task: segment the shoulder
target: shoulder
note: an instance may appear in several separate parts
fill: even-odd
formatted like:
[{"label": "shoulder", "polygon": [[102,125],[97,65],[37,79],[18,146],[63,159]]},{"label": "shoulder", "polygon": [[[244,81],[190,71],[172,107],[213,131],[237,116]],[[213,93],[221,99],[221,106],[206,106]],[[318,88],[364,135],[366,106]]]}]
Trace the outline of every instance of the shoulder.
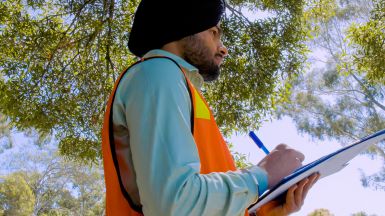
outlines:
[{"label": "shoulder", "polygon": [[162,111],[158,113],[167,113],[176,108],[180,111],[181,109],[188,120],[191,110],[191,101],[188,88],[186,84],[186,80],[179,66],[169,59],[155,58],[138,63],[130,68],[122,78],[117,88],[114,103],[114,113],[119,114],[121,119],[125,119],[125,116],[131,116],[132,119],[136,119],[144,113],[155,113],[160,110]]},{"label": "shoulder", "polygon": [[141,95],[145,94],[147,95],[151,93],[168,92],[178,90],[187,90],[186,81],[184,76],[181,70],[178,65],[171,60],[166,58],[152,58],[136,64],[130,68],[122,78],[119,84],[117,91],[118,94],[123,94],[123,97],[127,96],[127,94],[137,94]]},{"label": "shoulder", "polygon": [[177,82],[184,78],[183,74],[180,68],[176,63],[169,59],[165,58],[152,58],[139,63],[132,67],[128,73],[132,73],[132,75],[137,77],[137,79],[144,79],[148,83],[155,84],[159,83],[160,84],[165,82],[167,83],[171,82],[170,84]]}]

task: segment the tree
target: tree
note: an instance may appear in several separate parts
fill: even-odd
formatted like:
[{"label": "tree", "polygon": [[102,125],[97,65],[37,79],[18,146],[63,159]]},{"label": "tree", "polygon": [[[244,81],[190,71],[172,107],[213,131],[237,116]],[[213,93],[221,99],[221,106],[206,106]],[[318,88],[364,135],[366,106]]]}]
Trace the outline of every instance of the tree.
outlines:
[{"label": "tree", "polygon": [[309,216],[334,216],[334,214],[333,214],[327,209],[326,209],[320,208],[322,209],[317,209],[312,212],[307,215]]},{"label": "tree", "polygon": [[[376,58],[383,54],[385,34],[383,30],[370,30],[373,26],[383,22],[384,10],[383,1],[358,0],[352,1],[341,1],[336,1],[336,6],[328,19],[321,20],[319,24],[319,34],[312,44],[313,48],[326,56],[322,66],[314,66],[304,75],[300,75],[292,84],[291,102],[283,105],[278,110],[279,116],[286,115],[291,117],[296,124],[299,131],[308,134],[317,139],[335,139],[343,143],[347,143],[379,130],[385,128],[385,115],[383,79],[385,61]],[[361,179],[364,186],[372,186],[379,189],[384,188],[383,181],[385,172],[383,171],[375,175]],[[385,159],[385,143],[380,143],[371,147],[367,152],[371,156],[378,155]],[[362,23],[357,26],[357,22]]]},{"label": "tree", "polygon": [[253,165],[254,164],[250,163],[248,156],[242,153],[241,153],[234,151],[234,144],[228,141],[225,142],[229,145],[230,152],[232,156],[235,163],[235,166],[239,169],[243,169],[245,168]]},{"label": "tree", "polygon": [[[11,124],[19,130],[33,128],[44,134],[53,134],[60,143],[60,152],[65,156],[79,160],[94,161],[100,157],[100,131],[105,105],[114,81],[120,72],[136,59],[129,54],[126,44],[135,9],[140,1],[90,0],[8,0],[0,2],[0,71],[0,112],[9,118]],[[224,41],[230,52],[230,57],[226,59],[221,79],[212,84],[206,85],[203,91],[209,102],[213,107],[222,131],[227,134],[233,131],[246,131],[249,126],[256,127],[272,110],[278,101],[284,100],[290,87],[284,83],[300,73],[306,49],[304,42],[308,36],[308,30],[304,24],[304,1],[285,0],[281,1],[246,1],[234,0],[229,2],[228,11],[223,21]],[[254,13],[264,10],[270,13],[269,17],[250,20],[240,12],[248,9]]]},{"label": "tree", "polygon": [[362,211],[363,212],[360,212],[352,214],[352,216],[375,216],[377,215],[373,214],[370,215]]},{"label": "tree", "polygon": [[[362,78],[358,79],[354,76],[341,76],[333,62],[330,62],[326,68],[313,70],[305,76],[298,79],[294,85],[292,99],[292,103],[286,104],[279,109],[281,115],[283,114],[291,116],[300,131],[311,135],[315,138],[321,139],[334,138],[344,143],[348,143],[361,137],[379,130],[385,127],[385,120],[382,108],[378,107],[376,103],[381,100],[382,94],[381,86],[371,86],[370,91],[361,86]],[[384,149],[380,143],[377,147],[374,145],[370,152],[384,156]]]},{"label": "tree", "polygon": [[355,53],[352,55],[353,59],[352,59],[354,67],[360,72],[364,74],[371,83],[379,83],[383,85],[385,84],[384,68],[385,62],[385,2],[380,0],[374,0],[373,2],[374,6],[369,21],[364,24],[351,26],[348,37],[350,38],[352,45],[355,49]]},{"label": "tree", "polygon": [[[79,167],[72,167],[72,174],[75,176],[66,176],[63,172],[61,176],[49,178],[43,175],[49,175],[54,174],[52,170],[46,170],[50,172],[41,173],[34,171],[22,171],[10,174],[4,178],[4,182],[0,183],[0,205],[4,215],[77,215],[100,216],[104,215],[104,193],[101,175],[93,171],[89,172],[89,170],[80,172],[75,168]],[[66,183],[62,184],[65,179]]]},{"label": "tree", "polygon": [[0,113],[0,149],[0,153],[5,149],[12,147],[13,143],[11,133],[11,129],[6,117]]},{"label": "tree", "polygon": [[[9,149],[2,154],[1,167],[6,167],[7,169],[1,171],[7,173],[4,178],[8,179],[14,176],[18,176],[17,183],[14,181],[6,185],[11,185],[21,191],[17,193],[7,193],[7,199],[0,198],[1,206],[15,206],[14,202],[27,192],[29,196],[27,203],[24,198],[25,205],[31,202],[31,208],[18,208],[14,207],[11,209],[23,209],[23,212],[28,211],[27,215],[87,215],[91,216],[104,215],[104,180],[100,166],[93,167],[87,166],[74,162],[67,161],[57,155],[55,148],[48,149],[46,145],[44,149],[34,148],[36,149],[29,148],[13,151]],[[1,189],[0,194],[3,194]]]},{"label": "tree", "polygon": [[384,190],[385,192],[385,166],[383,166],[381,170],[378,173],[368,176],[363,172],[361,172],[361,182],[364,187],[370,187],[375,189],[376,190]]},{"label": "tree", "polygon": [[31,215],[33,213],[33,209],[35,202],[34,196],[32,191],[25,180],[22,173],[13,173],[13,174],[0,178],[0,211],[1,215],[8,216],[14,215],[27,216]]}]

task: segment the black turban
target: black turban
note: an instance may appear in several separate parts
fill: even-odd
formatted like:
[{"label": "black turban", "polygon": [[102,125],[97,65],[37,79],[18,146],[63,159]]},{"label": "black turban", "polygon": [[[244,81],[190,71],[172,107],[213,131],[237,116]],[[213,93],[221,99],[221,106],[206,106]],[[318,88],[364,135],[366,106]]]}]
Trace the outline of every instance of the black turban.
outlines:
[{"label": "black turban", "polygon": [[157,49],[170,42],[178,40],[183,38],[206,30],[217,25],[219,22],[225,10],[225,4],[224,0],[142,0],[135,14],[134,21],[129,38],[128,46],[131,52],[141,58],[148,50]]}]

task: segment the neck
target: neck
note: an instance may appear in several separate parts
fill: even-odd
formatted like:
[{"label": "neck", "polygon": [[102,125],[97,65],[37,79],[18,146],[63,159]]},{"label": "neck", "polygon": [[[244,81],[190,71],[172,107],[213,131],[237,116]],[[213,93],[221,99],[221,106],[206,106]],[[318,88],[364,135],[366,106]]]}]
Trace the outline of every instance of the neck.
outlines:
[{"label": "neck", "polygon": [[183,53],[182,49],[180,45],[177,41],[173,41],[175,42],[171,42],[164,45],[161,49],[162,49],[169,52],[174,54],[182,58],[183,58]]}]

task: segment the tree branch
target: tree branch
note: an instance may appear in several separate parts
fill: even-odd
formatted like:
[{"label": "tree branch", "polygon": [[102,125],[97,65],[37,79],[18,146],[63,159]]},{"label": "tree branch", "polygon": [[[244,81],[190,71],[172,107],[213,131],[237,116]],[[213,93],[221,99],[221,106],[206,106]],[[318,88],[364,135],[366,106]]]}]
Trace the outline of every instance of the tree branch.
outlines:
[{"label": "tree branch", "polygon": [[226,4],[226,8],[230,10],[232,13],[233,14],[239,18],[240,19],[246,21],[251,27],[253,24],[253,22],[252,22],[245,16],[239,11],[232,7],[228,4]]},{"label": "tree branch", "polygon": [[114,0],[109,0],[108,3],[109,3],[108,14],[108,19],[107,17],[108,25],[107,39],[106,52],[106,59],[107,71],[109,71],[109,66],[111,65],[113,78],[114,82],[116,80],[115,73],[114,68],[115,70],[115,67],[111,59],[110,54],[110,48],[112,41],[112,22],[114,14],[114,8],[115,4]]},{"label": "tree branch", "polygon": [[370,100],[372,102],[376,105],[381,109],[384,111],[385,111],[385,106],[381,104],[381,103],[376,100],[375,99],[372,94],[371,95],[369,91],[363,82],[352,72],[349,73],[353,76],[353,77],[360,85],[361,86],[362,86],[366,94],[365,94]]}]

